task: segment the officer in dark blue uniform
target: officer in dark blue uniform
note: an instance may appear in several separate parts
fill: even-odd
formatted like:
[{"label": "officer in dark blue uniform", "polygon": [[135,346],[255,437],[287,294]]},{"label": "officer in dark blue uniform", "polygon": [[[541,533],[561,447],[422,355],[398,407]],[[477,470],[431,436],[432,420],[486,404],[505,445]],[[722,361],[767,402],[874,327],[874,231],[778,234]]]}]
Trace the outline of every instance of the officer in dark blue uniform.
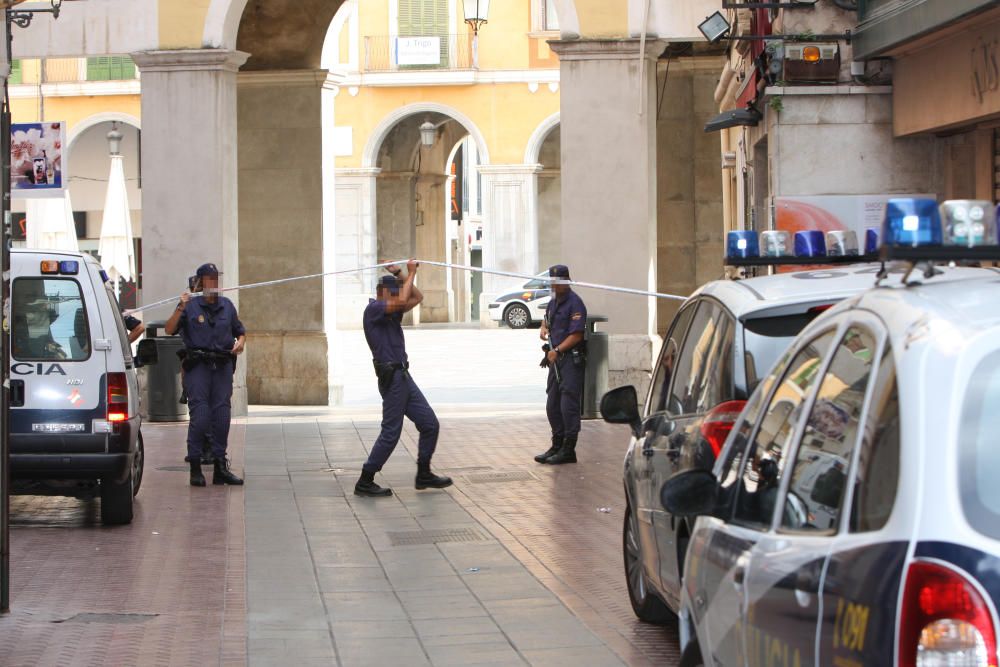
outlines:
[{"label": "officer in dark blue uniform", "polygon": [[226,454],[231,415],[231,400],[236,357],[244,351],[246,332],[231,301],[218,293],[219,272],[215,264],[207,263],[197,269],[198,284],[195,289],[205,294],[192,299],[188,291],[181,295],[179,303],[164,327],[169,336],[179,331],[186,348],[183,382],[188,398],[190,418],[187,440],[188,456],[184,459],[190,463],[190,482],[192,486],[206,486],[201,470],[202,444],[207,434],[211,436],[214,465],[213,484],[243,484],[243,480],[230,471]]},{"label": "officer in dark blue uniform", "polygon": [[[538,463],[559,464],[578,462],[575,450],[580,429],[581,403],[586,358],[584,344],[587,310],[581,298],[567,285],[553,282],[552,289],[555,296],[549,303],[540,333],[542,340],[548,340],[546,361],[549,369],[547,384],[547,399],[546,410],[552,433],[551,447],[545,452],[534,457]],[[555,264],[549,271],[549,277],[570,280],[568,266]]]},{"label": "officer in dark blue uniform", "polygon": [[355,495],[376,497],[392,495],[391,489],[382,487],[374,481],[374,475],[381,470],[396,446],[401,435],[404,415],[415,424],[419,432],[416,489],[443,488],[452,485],[452,479],[430,472],[431,459],[436,447],[439,430],[438,419],[409,373],[409,368],[401,322],[403,315],[421,303],[423,295],[414,284],[418,263],[411,259],[407,264],[408,274],[400,285],[398,267],[388,267],[392,275],[383,277],[377,287],[376,298],[370,300],[363,316],[363,326],[366,339],[372,353],[380,394],[383,400],[383,415],[380,435],[373,446],[354,490]]}]

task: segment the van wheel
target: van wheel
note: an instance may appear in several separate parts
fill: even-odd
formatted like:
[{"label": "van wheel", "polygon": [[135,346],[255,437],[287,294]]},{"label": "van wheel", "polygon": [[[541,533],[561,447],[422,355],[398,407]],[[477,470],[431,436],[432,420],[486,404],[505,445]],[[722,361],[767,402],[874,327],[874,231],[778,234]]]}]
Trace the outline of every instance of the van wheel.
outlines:
[{"label": "van wheel", "polygon": [[100,486],[101,506],[101,518],[103,523],[107,525],[120,525],[132,523],[133,515],[133,499],[134,495],[133,486],[133,475],[131,469],[127,479],[121,483],[115,483],[109,480],[101,480]]},{"label": "van wheel", "polygon": [[637,519],[629,504],[626,508],[623,527],[623,556],[628,595],[635,615],[642,621],[655,624],[664,624],[672,618],[673,614],[663,601],[650,591],[643,569],[643,559]]},{"label": "van wheel", "polygon": [[512,304],[506,311],[504,315],[505,321],[511,329],[522,329],[528,326],[531,320],[529,310],[521,304]]},{"label": "van wheel", "polygon": [[138,435],[135,454],[133,458],[132,476],[133,480],[133,496],[137,495],[143,478],[144,464],[144,445],[141,430]]}]

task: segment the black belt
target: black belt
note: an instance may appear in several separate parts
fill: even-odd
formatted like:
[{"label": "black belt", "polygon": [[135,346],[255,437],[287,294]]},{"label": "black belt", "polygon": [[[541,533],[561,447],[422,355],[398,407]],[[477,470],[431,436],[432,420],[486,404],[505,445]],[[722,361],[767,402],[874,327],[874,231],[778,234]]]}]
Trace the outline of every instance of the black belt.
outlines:
[{"label": "black belt", "polygon": [[190,370],[193,366],[199,363],[208,363],[214,368],[223,363],[235,363],[236,356],[229,352],[223,352],[193,348],[186,348],[182,364],[186,370]]},{"label": "black belt", "polygon": [[396,371],[401,370],[405,372],[408,370],[409,366],[408,362],[382,362],[373,359],[373,363],[377,378],[379,391],[383,394],[388,390],[391,385],[395,375]]}]

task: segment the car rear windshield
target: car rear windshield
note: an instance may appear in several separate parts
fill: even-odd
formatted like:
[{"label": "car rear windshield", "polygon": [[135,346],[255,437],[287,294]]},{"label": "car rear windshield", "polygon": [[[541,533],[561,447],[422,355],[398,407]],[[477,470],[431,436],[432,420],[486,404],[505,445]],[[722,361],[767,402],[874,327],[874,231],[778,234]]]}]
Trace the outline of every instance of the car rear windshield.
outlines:
[{"label": "car rear windshield", "polygon": [[770,369],[791,343],[793,338],[818,315],[820,311],[814,311],[787,315],[751,318],[744,321],[744,342],[747,390],[748,394],[753,391],[759,381]]},{"label": "car rear windshield", "polygon": [[20,361],[49,361],[60,360],[81,361],[90,357],[90,334],[80,286],[74,279],[58,278],[19,278],[14,281],[12,292],[12,357]]},{"label": "car rear windshield", "polygon": [[958,481],[961,492],[963,508],[967,519],[974,529],[983,534],[1000,540],[1000,486],[997,482],[1000,477],[1000,448],[997,444],[997,434],[1000,430],[1000,350],[985,356],[976,369],[966,390],[959,430],[960,476]]}]

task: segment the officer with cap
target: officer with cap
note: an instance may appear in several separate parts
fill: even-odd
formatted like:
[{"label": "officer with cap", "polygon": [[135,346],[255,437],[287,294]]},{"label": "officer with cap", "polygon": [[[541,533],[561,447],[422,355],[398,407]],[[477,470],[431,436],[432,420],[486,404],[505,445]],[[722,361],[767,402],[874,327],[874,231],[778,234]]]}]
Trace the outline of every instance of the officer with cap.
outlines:
[{"label": "officer with cap", "polygon": [[188,454],[185,459],[190,465],[190,485],[205,486],[206,481],[201,471],[202,444],[207,434],[211,436],[214,465],[213,484],[227,484],[242,485],[244,481],[230,471],[226,455],[231,414],[231,400],[236,357],[244,351],[246,332],[233,303],[218,292],[220,274],[215,264],[205,263],[197,269],[195,291],[203,291],[203,296],[192,298],[190,292],[185,292],[164,328],[169,336],[179,331],[185,346],[184,373],[183,380],[188,399],[190,418],[187,440]]},{"label": "officer with cap", "polygon": [[[584,334],[588,312],[581,298],[567,285],[553,281],[552,290],[555,296],[548,305],[540,334],[542,340],[548,340],[545,362],[549,369],[547,384],[547,399],[546,410],[552,433],[551,447],[545,452],[534,457],[536,462],[551,464],[576,463],[577,459],[575,451],[580,428],[581,406],[585,363]],[[549,268],[549,277],[566,280],[570,279],[569,268],[564,265],[555,265]]]},{"label": "officer with cap", "polygon": [[452,479],[431,473],[431,459],[436,447],[439,430],[438,419],[409,373],[409,367],[401,323],[404,314],[421,303],[423,295],[414,284],[418,263],[412,259],[407,262],[408,274],[401,284],[398,277],[401,271],[397,266],[389,267],[390,276],[384,276],[377,285],[376,298],[370,300],[363,316],[363,327],[366,339],[372,353],[379,391],[383,401],[383,413],[380,435],[373,446],[354,490],[355,495],[375,497],[392,495],[391,489],[382,487],[374,481],[374,475],[381,470],[396,446],[401,435],[404,415],[415,424],[419,433],[417,465],[415,489],[442,488],[452,485]]}]

